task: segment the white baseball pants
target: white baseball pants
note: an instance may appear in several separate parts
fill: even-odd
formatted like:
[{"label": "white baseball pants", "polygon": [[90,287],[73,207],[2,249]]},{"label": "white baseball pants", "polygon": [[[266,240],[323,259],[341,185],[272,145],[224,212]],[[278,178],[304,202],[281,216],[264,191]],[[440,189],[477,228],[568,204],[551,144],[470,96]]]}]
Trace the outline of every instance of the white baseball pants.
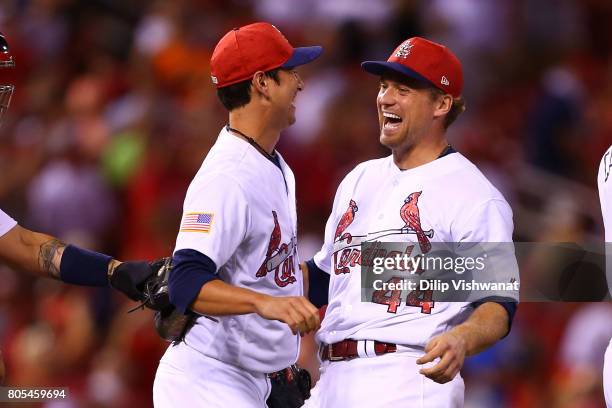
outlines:
[{"label": "white baseball pants", "polygon": [[153,388],[154,407],[159,408],[196,407],[207,408],[265,408],[270,389],[270,382],[265,373],[254,373],[209,357],[194,349],[183,342],[176,346],[169,346],[161,360],[156,375]]},{"label": "white baseball pants", "polygon": [[312,391],[311,396],[305,403],[304,408],[361,408],[384,407],[437,408],[462,407],[464,398],[464,382],[459,373],[450,383],[438,384],[418,372],[423,366],[416,365],[416,361],[420,356],[415,353],[397,352],[369,358],[357,358],[347,361],[323,362],[320,371],[322,376]]}]

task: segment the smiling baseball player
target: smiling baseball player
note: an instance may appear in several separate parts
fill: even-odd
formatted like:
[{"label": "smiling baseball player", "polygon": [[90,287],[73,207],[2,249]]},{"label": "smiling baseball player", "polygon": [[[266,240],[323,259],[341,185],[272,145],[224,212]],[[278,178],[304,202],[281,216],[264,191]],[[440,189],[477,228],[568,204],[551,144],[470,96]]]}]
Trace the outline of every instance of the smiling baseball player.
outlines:
[{"label": "smiling baseball player", "polygon": [[514,303],[478,302],[434,302],[427,292],[416,291],[382,290],[374,292],[369,302],[362,301],[361,266],[371,254],[361,253],[360,241],[405,242],[413,255],[430,253],[433,243],[451,243],[459,247],[485,242],[511,242],[513,227],[511,208],[503,197],[471,162],[450,147],[445,136],[446,129],[465,108],[461,97],[463,83],[461,63],[446,47],[416,36],[401,43],[386,61],[365,62],[361,65],[368,72],[381,77],[377,103],[380,126],[380,142],[391,150],[392,155],[360,164],[346,176],[338,188],[326,227],[323,247],[307,265],[313,287],[320,293],[317,281],[326,273],[330,275],[328,307],[316,338],[321,346],[321,377],[304,407],[344,408],[405,406],[410,407],[457,407],[463,405],[464,384],[459,372],[466,355],[474,354],[491,345],[508,333],[515,307]]},{"label": "smiling baseball player", "polygon": [[276,27],[267,23],[256,23],[229,31],[216,46],[211,59],[212,79],[222,103],[229,112],[229,124],[223,128],[188,189],[174,255],[174,268],[169,277],[170,299],[181,312],[192,311],[202,315],[180,344],[170,347],[160,362],[154,385],[154,402],[157,407],[265,407],[270,389],[269,375],[296,362],[301,335],[319,328],[318,310],[303,295],[303,278],[300,270],[296,245],[297,224],[294,175],[275,147],[281,131],[295,122],[294,98],[304,85],[294,68],[314,60],[322,51],[321,46],[293,48]]},{"label": "smiling baseball player", "polygon": [[[606,272],[607,280],[610,294],[612,295],[612,145],[603,155],[599,168],[598,175],[598,187],[601,207],[605,230]],[[603,381],[605,397],[608,408],[612,408],[612,338],[605,353],[603,377]]]}]

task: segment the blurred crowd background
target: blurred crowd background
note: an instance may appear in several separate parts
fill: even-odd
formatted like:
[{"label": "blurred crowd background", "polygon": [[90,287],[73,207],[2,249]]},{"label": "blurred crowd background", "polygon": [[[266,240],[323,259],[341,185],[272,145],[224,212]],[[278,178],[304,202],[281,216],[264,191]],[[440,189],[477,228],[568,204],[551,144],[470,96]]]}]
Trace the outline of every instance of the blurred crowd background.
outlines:
[{"label": "blurred crowd background", "polygon": [[[379,144],[375,104],[378,80],[362,72],[358,63],[368,59],[385,59],[400,41],[417,34],[446,44],[461,58],[464,69],[467,110],[449,130],[452,146],[476,163],[506,197],[514,209],[516,241],[601,243],[603,230],[596,187],[597,166],[612,137],[612,2],[606,0],[456,0],[401,1],[385,0],[86,0],[3,0],[0,4],[0,29],[8,38],[17,66],[7,77],[17,88],[0,136],[0,207],[28,228],[54,234],[67,241],[127,259],[164,257],[174,248],[185,190],[227,118],[210,81],[209,60],[215,43],[231,28],[263,19],[277,25],[295,46],[321,44],[326,49],[319,61],[299,69],[306,85],[297,102],[297,123],[283,134],[278,148],[295,171],[298,188],[299,240],[303,260],[317,251],[338,181],[359,162],[388,154]],[[17,386],[69,386],[73,401],[46,406],[91,407],[151,407],[151,388],[157,364],[166,346],[155,334],[149,311],[127,312],[135,304],[110,290],[82,289],[30,277],[0,265],[0,346],[6,358],[9,384]],[[489,351],[468,360],[464,370],[467,407],[602,407],[601,374],[604,348],[612,335],[612,303],[525,303],[520,305],[511,334]]]}]

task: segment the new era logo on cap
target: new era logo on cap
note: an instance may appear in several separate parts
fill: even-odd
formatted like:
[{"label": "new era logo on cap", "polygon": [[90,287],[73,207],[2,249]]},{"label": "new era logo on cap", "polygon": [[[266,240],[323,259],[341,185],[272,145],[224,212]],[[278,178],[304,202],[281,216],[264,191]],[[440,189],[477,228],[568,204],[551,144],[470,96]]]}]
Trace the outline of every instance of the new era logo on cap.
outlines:
[{"label": "new era logo on cap", "polygon": [[445,46],[420,37],[414,37],[405,41],[396,48],[387,61],[367,61],[361,64],[365,70],[376,75],[381,75],[388,69],[416,79],[428,82],[433,86],[457,98],[461,95],[463,84],[463,77],[461,64],[457,57]]},{"label": "new era logo on cap", "polygon": [[218,89],[250,79],[258,71],[267,71],[279,68],[291,68],[305,64],[317,58],[322,52],[322,48],[318,46],[294,48],[277,28],[270,23],[260,22],[233,29],[224,36],[215,47],[211,60],[211,78]]}]

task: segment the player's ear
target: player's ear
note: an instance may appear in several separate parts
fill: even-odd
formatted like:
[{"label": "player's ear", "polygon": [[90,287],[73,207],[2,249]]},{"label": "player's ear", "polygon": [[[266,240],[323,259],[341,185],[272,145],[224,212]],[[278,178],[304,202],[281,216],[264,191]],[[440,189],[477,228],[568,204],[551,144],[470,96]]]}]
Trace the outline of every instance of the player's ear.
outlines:
[{"label": "player's ear", "polygon": [[453,97],[449,94],[440,95],[435,102],[435,106],[434,117],[438,117],[446,115],[451,110],[453,102]]},{"label": "player's ear", "polygon": [[269,95],[269,77],[267,77],[263,71],[257,71],[254,75],[252,79],[252,83],[251,83],[253,91],[254,91],[258,94],[262,95],[264,98],[268,99]]}]

